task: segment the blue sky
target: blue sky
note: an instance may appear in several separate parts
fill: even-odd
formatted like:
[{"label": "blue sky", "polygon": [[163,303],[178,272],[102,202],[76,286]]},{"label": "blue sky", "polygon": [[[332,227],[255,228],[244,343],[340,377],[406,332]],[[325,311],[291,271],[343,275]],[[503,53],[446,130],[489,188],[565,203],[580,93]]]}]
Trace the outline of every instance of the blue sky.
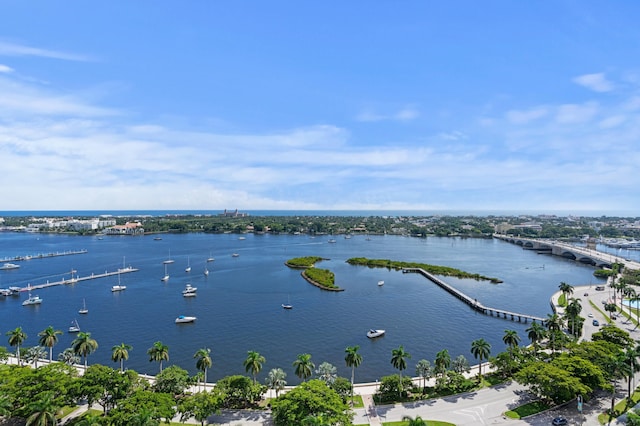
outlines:
[{"label": "blue sky", "polygon": [[2,210],[139,209],[278,209],[408,210],[624,212],[639,216],[640,198],[640,2],[632,1],[324,1],[152,1],[66,2],[6,0],[0,3],[0,173],[3,185]]}]

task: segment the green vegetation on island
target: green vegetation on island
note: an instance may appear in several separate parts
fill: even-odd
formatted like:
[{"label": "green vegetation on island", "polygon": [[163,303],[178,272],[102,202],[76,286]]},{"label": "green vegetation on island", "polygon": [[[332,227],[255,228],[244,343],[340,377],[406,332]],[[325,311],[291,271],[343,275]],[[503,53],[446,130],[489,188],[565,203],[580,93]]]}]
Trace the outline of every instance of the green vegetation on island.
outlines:
[{"label": "green vegetation on island", "polygon": [[345,290],[335,285],[335,276],[333,272],[329,270],[325,269],[320,269],[313,267],[311,267],[306,269],[302,272],[302,276],[308,281],[314,285],[321,288],[326,290],[337,291],[342,291]]},{"label": "green vegetation on island", "polygon": [[358,265],[363,266],[393,269],[397,270],[413,268],[419,268],[435,275],[447,276],[451,276],[459,278],[468,278],[478,280],[486,280],[495,283],[500,283],[503,281],[497,278],[488,277],[478,274],[473,274],[450,267],[433,265],[414,262],[410,262],[394,261],[386,259],[369,259],[360,257],[358,258],[349,258],[346,262],[351,265]]},{"label": "green vegetation on island", "polygon": [[320,261],[324,259],[318,256],[308,256],[304,257],[299,257],[290,259],[285,262],[286,265],[292,268],[310,268],[314,266],[314,264]]}]

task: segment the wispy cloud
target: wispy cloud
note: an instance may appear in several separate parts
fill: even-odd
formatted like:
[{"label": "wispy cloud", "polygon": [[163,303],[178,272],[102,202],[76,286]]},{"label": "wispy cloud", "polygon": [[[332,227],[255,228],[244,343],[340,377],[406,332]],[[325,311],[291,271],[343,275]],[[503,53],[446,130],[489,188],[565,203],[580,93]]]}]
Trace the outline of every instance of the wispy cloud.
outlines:
[{"label": "wispy cloud", "polygon": [[397,111],[385,114],[378,113],[368,109],[360,113],[356,117],[356,121],[367,122],[390,121],[399,121],[401,122],[415,120],[420,116],[419,110],[413,107],[408,106]]},{"label": "wispy cloud", "polygon": [[64,60],[73,61],[93,61],[95,59],[88,56],[48,49],[39,48],[18,43],[0,40],[0,56],[31,56]]},{"label": "wispy cloud", "polygon": [[597,92],[608,92],[614,89],[613,83],[607,80],[604,73],[596,73],[592,74],[587,74],[575,77],[573,80],[574,82],[591,90]]},{"label": "wispy cloud", "polygon": [[516,110],[511,110],[506,113],[507,118],[511,123],[518,124],[525,124],[543,117],[548,114],[548,109],[545,107],[538,107],[524,111]]},{"label": "wispy cloud", "polygon": [[0,73],[9,73],[13,72],[13,69],[8,66],[1,64],[0,65]]}]

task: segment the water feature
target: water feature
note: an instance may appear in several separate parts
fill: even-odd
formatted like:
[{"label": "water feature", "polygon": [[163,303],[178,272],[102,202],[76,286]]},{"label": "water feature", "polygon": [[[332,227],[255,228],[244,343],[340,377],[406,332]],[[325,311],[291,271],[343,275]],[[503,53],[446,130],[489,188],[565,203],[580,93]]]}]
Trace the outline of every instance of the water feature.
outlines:
[{"label": "water feature", "polygon": [[[84,332],[89,330],[100,346],[89,358],[89,362],[117,366],[110,358],[112,347],[123,342],[133,346],[125,366],[142,373],[157,374],[158,364],[149,362],[147,351],[158,339],[170,347],[170,363],[196,373],[194,353],[205,346],[212,349],[213,366],[207,375],[211,381],[230,374],[245,374],[243,363],[249,350],[259,351],[267,360],[259,377],[262,381],[271,368],[284,368],[290,385],[298,382],[291,364],[300,353],[310,353],[316,366],[325,360],[335,365],[342,376],[348,377],[351,371],[344,364],[345,347],[359,344],[363,362],[356,372],[356,381],[372,381],[396,372],[390,362],[392,350],[401,345],[412,355],[406,373],[413,374],[418,359],[434,360],[436,353],[446,347],[452,357],[462,354],[474,363],[470,348],[472,340],[484,337],[492,346],[492,355],[506,349],[502,339],[505,329],[514,329],[526,344],[526,328],[530,325],[478,314],[419,274],[351,266],[344,262],[351,257],[380,258],[443,265],[502,279],[501,284],[447,277],[443,279],[485,305],[543,317],[551,312],[549,298],[562,281],[575,285],[595,285],[604,282],[592,276],[594,268],[565,259],[524,250],[515,245],[491,239],[431,238],[422,239],[397,236],[353,236],[349,240],[337,235],[335,244],[329,244],[326,236],[247,234],[243,241],[237,234],[167,234],[155,241],[152,236],[136,237],[114,236],[96,237],[0,232],[0,258],[70,250],[88,249],[86,254],[22,261],[19,269],[0,272],[0,287],[35,285],[68,277],[72,268],[80,276],[114,271],[126,264],[140,270],[119,277],[127,291],[110,292],[118,277],[113,277],[38,290],[42,305],[23,307],[20,302],[27,297],[0,297],[0,331],[2,335],[20,325],[28,335],[25,346],[37,345],[37,333],[50,325],[65,332],[54,350],[54,356],[69,346],[75,336],[65,331],[75,318]],[[332,270],[344,292],[324,292],[306,283],[299,272],[283,265],[288,258],[313,255],[328,259],[316,266]],[[387,329],[385,336],[370,341],[365,334],[371,328]],[[198,288],[197,297],[183,298],[182,291],[188,282]],[[181,314],[198,317],[195,323],[178,325],[173,322]],[[169,281],[161,282],[169,253],[176,262],[168,265]],[[77,314],[85,299],[90,311],[86,316]],[[294,306],[291,310],[282,309],[283,302]],[[189,274],[184,271],[188,264],[193,268]]]}]

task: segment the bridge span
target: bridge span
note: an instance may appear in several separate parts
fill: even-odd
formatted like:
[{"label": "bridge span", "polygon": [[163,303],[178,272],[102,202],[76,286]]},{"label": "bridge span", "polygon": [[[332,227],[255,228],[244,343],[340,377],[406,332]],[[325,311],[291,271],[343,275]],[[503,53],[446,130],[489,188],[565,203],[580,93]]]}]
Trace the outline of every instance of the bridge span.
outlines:
[{"label": "bridge span", "polygon": [[419,273],[427,278],[460,300],[468,305],[473,309],[486,315],[495,316],[499,318],[510,319],[513,321],[517,320],[519,322],[538,321],[544,325],[546,320],[545,318],[535,316],[526,314],[518,313],[496,308],[488,307],[451,286],[434,275],[421,268],[405,268],[402,273]]},{"label": "bridge span", "polygon": [[586,264],[590,264],[599,268],[611,268],[614,263],[623,264],[625,268],[636,270],[640,269],[640,263],[612,254],[585,247],[579,247],[569,243],[548,239],[537,239],[501,234],[494,234],[493,237],[498,239],[518,245],[524,249],[533,250],[542,253],[547,253],[559,256]]}]

